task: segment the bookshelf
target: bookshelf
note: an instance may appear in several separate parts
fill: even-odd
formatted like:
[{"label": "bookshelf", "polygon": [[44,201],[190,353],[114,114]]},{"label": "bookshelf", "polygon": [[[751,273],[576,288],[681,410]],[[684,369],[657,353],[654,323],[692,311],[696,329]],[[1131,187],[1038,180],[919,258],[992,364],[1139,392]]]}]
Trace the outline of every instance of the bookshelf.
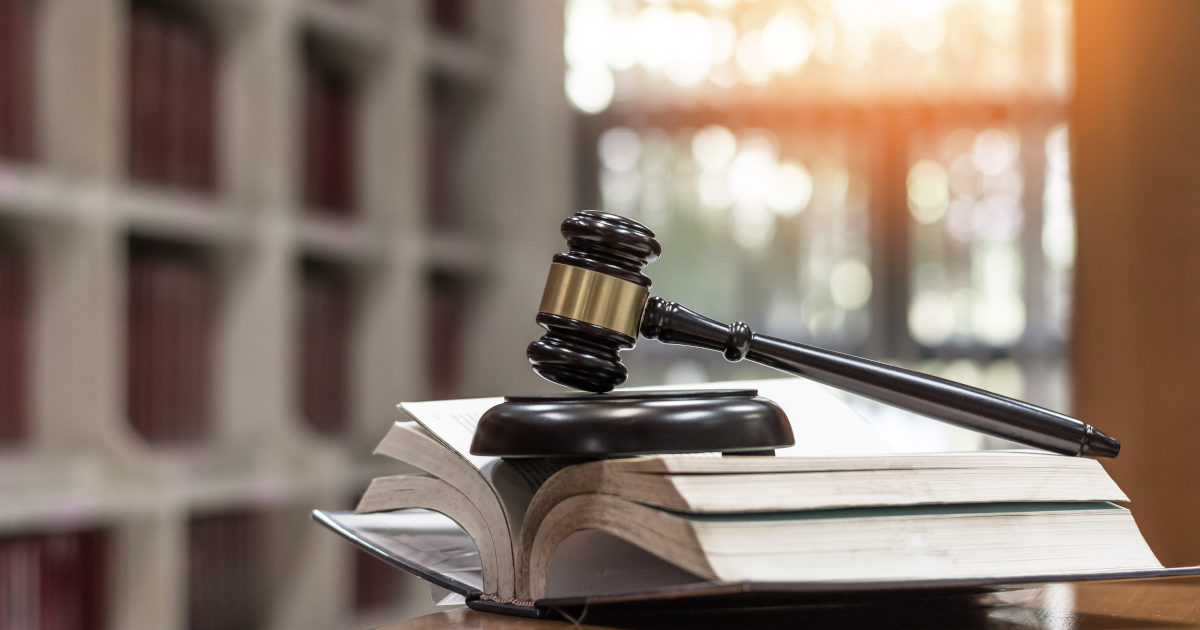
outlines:
[{"label": "bookshelf", "polygon": [[[368,455],[405,400],[545,390],[524,361],[523,346],[538,335],[530,311],[559,238],[552,227],[572,211],[573,119],[562,91],[562,4],[532,0],[494,2],[382,0],[0,0],[0,128],[0,390],[0,573],[37,561],[45,575],[68,570],[79,578],[47,592],[82,613],[54,623],[63,628],[194,630],[363,627],[430,610],[424,585],[364,558],[307,519],[311,508],[350,507],[371,477],[403,471],[401,465]],[[0,582],[0,604],[10,607],[31,598]],[[432,147],[435,117],[451,111],[440,149]]]}]

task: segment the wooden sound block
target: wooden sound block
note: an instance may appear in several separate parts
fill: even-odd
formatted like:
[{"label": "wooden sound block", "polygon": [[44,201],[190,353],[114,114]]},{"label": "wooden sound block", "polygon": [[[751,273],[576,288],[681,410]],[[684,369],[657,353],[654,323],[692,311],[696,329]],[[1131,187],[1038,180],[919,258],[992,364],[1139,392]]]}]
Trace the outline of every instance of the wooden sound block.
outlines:
[{"label": "wooden sound block", "polygon": [[788,419],[782,409],[771,400],[758,396],[756,389],[740,390],[694,390],[506,397],[504,402],[488,410],[479,421],[471,447],[471,454],[507,457],[544,457],[599,458],[652,454],[719,452],[730,454],[766,454],[795,443]]}]

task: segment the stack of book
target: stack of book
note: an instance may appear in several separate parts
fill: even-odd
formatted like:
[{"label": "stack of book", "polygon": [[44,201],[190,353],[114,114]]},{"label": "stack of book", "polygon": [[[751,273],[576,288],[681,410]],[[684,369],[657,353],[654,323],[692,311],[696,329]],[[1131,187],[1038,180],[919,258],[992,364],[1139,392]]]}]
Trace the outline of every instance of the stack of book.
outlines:
[{"label": "stack of book", "polygon": [[411,420],[396,423],[375,451],[422,469],[424,474],[376,478],[356,508],[375,520],[356,536],[352,517],[325,522],[365,547],[387,556],[381,546],[366,542],[392,511],[422,507],[448,516],[469,535],[477,549],[481,581],[473,601],[534,611],[540,603],[574,598],[651,597],[756,591],[875,590],[882,588],[973,587],[1054,579],[1079,579],[1158,574],[1164,570],[1142,538],[1129,510],[1115,504],[1128,500],[1097,461],[1029,451],[893,454],[860,418],[828,390],[797,378],[736,384],[756,389],[786,409],[798,443],[775,457],[666,456],[615,459],[573,464],[536,459],[505,460],[468,454],[475,422],[498,398],[401,404]]}]

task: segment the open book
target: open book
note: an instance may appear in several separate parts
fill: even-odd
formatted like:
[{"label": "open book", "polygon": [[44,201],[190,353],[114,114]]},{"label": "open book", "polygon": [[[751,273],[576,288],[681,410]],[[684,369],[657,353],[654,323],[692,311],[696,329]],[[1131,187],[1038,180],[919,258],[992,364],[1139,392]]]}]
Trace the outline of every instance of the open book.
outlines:
[{"label": "open book", "polygon": [[410,420],[395,423],[375,452],[413,465],[427,474],[375,478],[356,509],[359,515],[420,507],[447,515],[468,533],[477,547],[485,599],[527,606],[542,598],[591,596],[693,584],[879,583],[912,581],[1113,574],[1162,569],[1140,534],[1128,510],[1112,503],[1128,500],[1096,460],[1029,452],[894,454],[860,417],[822,386],[799,379],[709,384],[713,387],[755,388],[781,405],[792,422],[798,445],[771,457],[661,456],[594,461],[570,466],[548,460],[505,460],[468,454],[476,420],[500,398],[401,404]]}]

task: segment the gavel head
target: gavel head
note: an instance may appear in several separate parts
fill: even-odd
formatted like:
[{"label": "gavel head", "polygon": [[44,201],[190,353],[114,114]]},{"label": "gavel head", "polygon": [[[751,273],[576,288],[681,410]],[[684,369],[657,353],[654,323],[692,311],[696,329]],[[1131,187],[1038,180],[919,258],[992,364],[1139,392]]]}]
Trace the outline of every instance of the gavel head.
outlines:
[{"label": "gavel head", "polygon": [[635,345],[642,315],[653,282],[640,271],[662,253],[652,231],[637,222],[616,215],[594,211],[582,211],[565,220],[560,229],[571,251],[555,255],[536,320],[548,332],[528,346],[527,356],[537,373],[552,382],[590,392],[607,392],[625,381],[629,373],[617,353]]}]

